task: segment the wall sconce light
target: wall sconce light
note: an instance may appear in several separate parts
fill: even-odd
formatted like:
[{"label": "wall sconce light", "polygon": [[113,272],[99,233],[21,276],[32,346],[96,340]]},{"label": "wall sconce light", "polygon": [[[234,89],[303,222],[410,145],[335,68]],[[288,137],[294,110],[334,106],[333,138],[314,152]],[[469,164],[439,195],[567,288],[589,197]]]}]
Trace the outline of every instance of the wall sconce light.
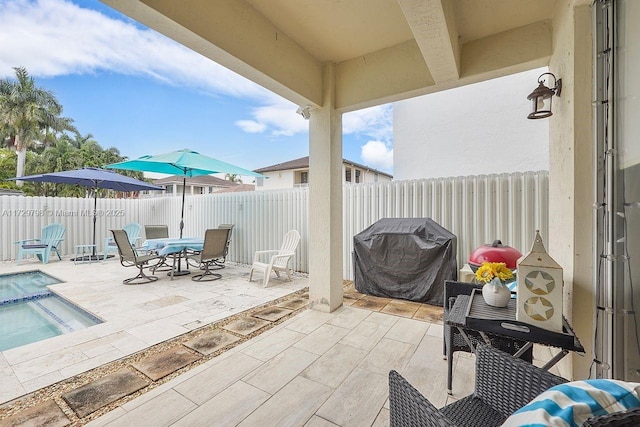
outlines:
[{"label": "wall sconce light", "polygon": [[[553,95],[560,96],[562,87],[562,79],[556,79],[555,75],[551,73],[544,73],[538,77],[539,86],[530,94],[526,98],[532,102],[532,112],[526,117],[529,119],[539,119],[549,117],[552,115],[552,99]],[[547,75],[553,78],[554,82],[554,87],[552,88],[545,86],[544,82]]]},{"label": "wall sconce light", "polygon": [[307,106],[301,106],[297,109],[296,113],[301,115],[305,120],[309,120],[310,119],[312,107],[309,105],[305,105]]}]

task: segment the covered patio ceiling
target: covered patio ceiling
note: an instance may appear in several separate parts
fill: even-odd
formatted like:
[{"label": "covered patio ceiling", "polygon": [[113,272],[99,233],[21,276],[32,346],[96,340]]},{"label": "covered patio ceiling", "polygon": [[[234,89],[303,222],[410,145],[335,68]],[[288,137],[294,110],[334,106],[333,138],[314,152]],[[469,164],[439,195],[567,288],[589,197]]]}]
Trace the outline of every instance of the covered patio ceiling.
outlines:
[{"label": "covered patio ceiling", "polygon": [[[544,66],[563,79],[562,97],[554,101],[554,116],[550,122],[550,199],[549,251],[564,268],[564,312],[580,337],[594,336],[593,235],[594,144],[592,98],[594,80],[591,0],[180,0],[102,0],[103,2],[298,105],[311,107],[309,135],[310,168],[313,180],[310,186],[309,241],[314,249],[309,261],[311,309],[330,312],[342,305],[342,113],[435,92]],[[590,358],[574,358],[573,370],[583,377],[589,370]],[[594,344],[588,341],[585,346],[590,353]]]},{"label": "covered patio ceiling", "polygon": [[552,21],[558,0],[216,0],[102,0],[107,4],[135,19],[299,105],[322,106],[322,64],[335,63],[335,109],[346,112],[433,92],[547,65],[552,52]]}]

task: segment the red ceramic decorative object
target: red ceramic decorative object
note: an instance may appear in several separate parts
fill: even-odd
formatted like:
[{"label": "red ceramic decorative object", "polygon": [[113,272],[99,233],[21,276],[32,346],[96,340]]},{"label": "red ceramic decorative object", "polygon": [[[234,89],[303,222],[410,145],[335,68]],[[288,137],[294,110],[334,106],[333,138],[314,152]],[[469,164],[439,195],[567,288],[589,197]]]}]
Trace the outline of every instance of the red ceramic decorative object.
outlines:
[{"label": "red ceramic decorative object", "polygon": [[483,262],[504,262],[508,269],[515,270],[517,266],[517,261],[522,255],[518,250],[507,245],[503,245],[500,240],[495,240],[490,244],[485,244],[475,249],[471,254],[468,261],[469,265],[474,272],[481,266]]}]

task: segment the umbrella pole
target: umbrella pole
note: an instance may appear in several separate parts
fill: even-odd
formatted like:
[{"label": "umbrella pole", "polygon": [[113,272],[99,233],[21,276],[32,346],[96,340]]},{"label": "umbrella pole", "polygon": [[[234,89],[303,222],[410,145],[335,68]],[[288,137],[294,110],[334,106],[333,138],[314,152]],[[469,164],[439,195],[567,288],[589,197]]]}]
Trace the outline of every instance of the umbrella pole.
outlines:
[{"label": "umbrella pole", "polygon": [[[181,210],[180,231],[180,240],[183,236],[184,220],[183,222],[184,214],[185,197],[186,189],[186,170],[183,176],[182,204]],[[168,273],[172,278],[175,276],[180,276],[190,274],[190,272],[186,270],[181,270],[181,259],[184,253],[186,260],[186,249],[178,254],[178,266],[177,270],[173,270]],[[175,257],[174,259],[174,265],[175,263]]]},{"label": "umbrella pole", "polygon": [[186,185],[186,175],[187,174],[183,175],[183,180],[182,201],[181,213],[180,228],[180,234],[179,236],[181,240],[183,236],[184,220],[183,222],[184,214],[185,199]]},{"label": "umbrella pole", "polygon": [[97,188],[98,187],[94,188],[94,202],[93,223],[93,243],[92,254],[91,258],[92,260],[97,259],[96,252],[96,232],[97,210]]}]

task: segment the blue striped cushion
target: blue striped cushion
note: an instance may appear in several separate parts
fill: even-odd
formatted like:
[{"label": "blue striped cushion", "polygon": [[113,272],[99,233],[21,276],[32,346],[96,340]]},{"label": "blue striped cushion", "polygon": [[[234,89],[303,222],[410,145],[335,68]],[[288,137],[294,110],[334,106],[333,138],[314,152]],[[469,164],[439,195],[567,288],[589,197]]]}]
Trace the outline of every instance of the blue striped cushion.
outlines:
[{"label": "blue striped cushion", "polygon": [[640,384],[614,380],[598,379],[594,380],[577,381],[555,386],[541,394],[528,404],[517,411],[504,422],[503,426],[525,426],[529,427],[548,426],[580,426],[586,419],[596,416],[622,411],[633,408],[640,407]]}]

